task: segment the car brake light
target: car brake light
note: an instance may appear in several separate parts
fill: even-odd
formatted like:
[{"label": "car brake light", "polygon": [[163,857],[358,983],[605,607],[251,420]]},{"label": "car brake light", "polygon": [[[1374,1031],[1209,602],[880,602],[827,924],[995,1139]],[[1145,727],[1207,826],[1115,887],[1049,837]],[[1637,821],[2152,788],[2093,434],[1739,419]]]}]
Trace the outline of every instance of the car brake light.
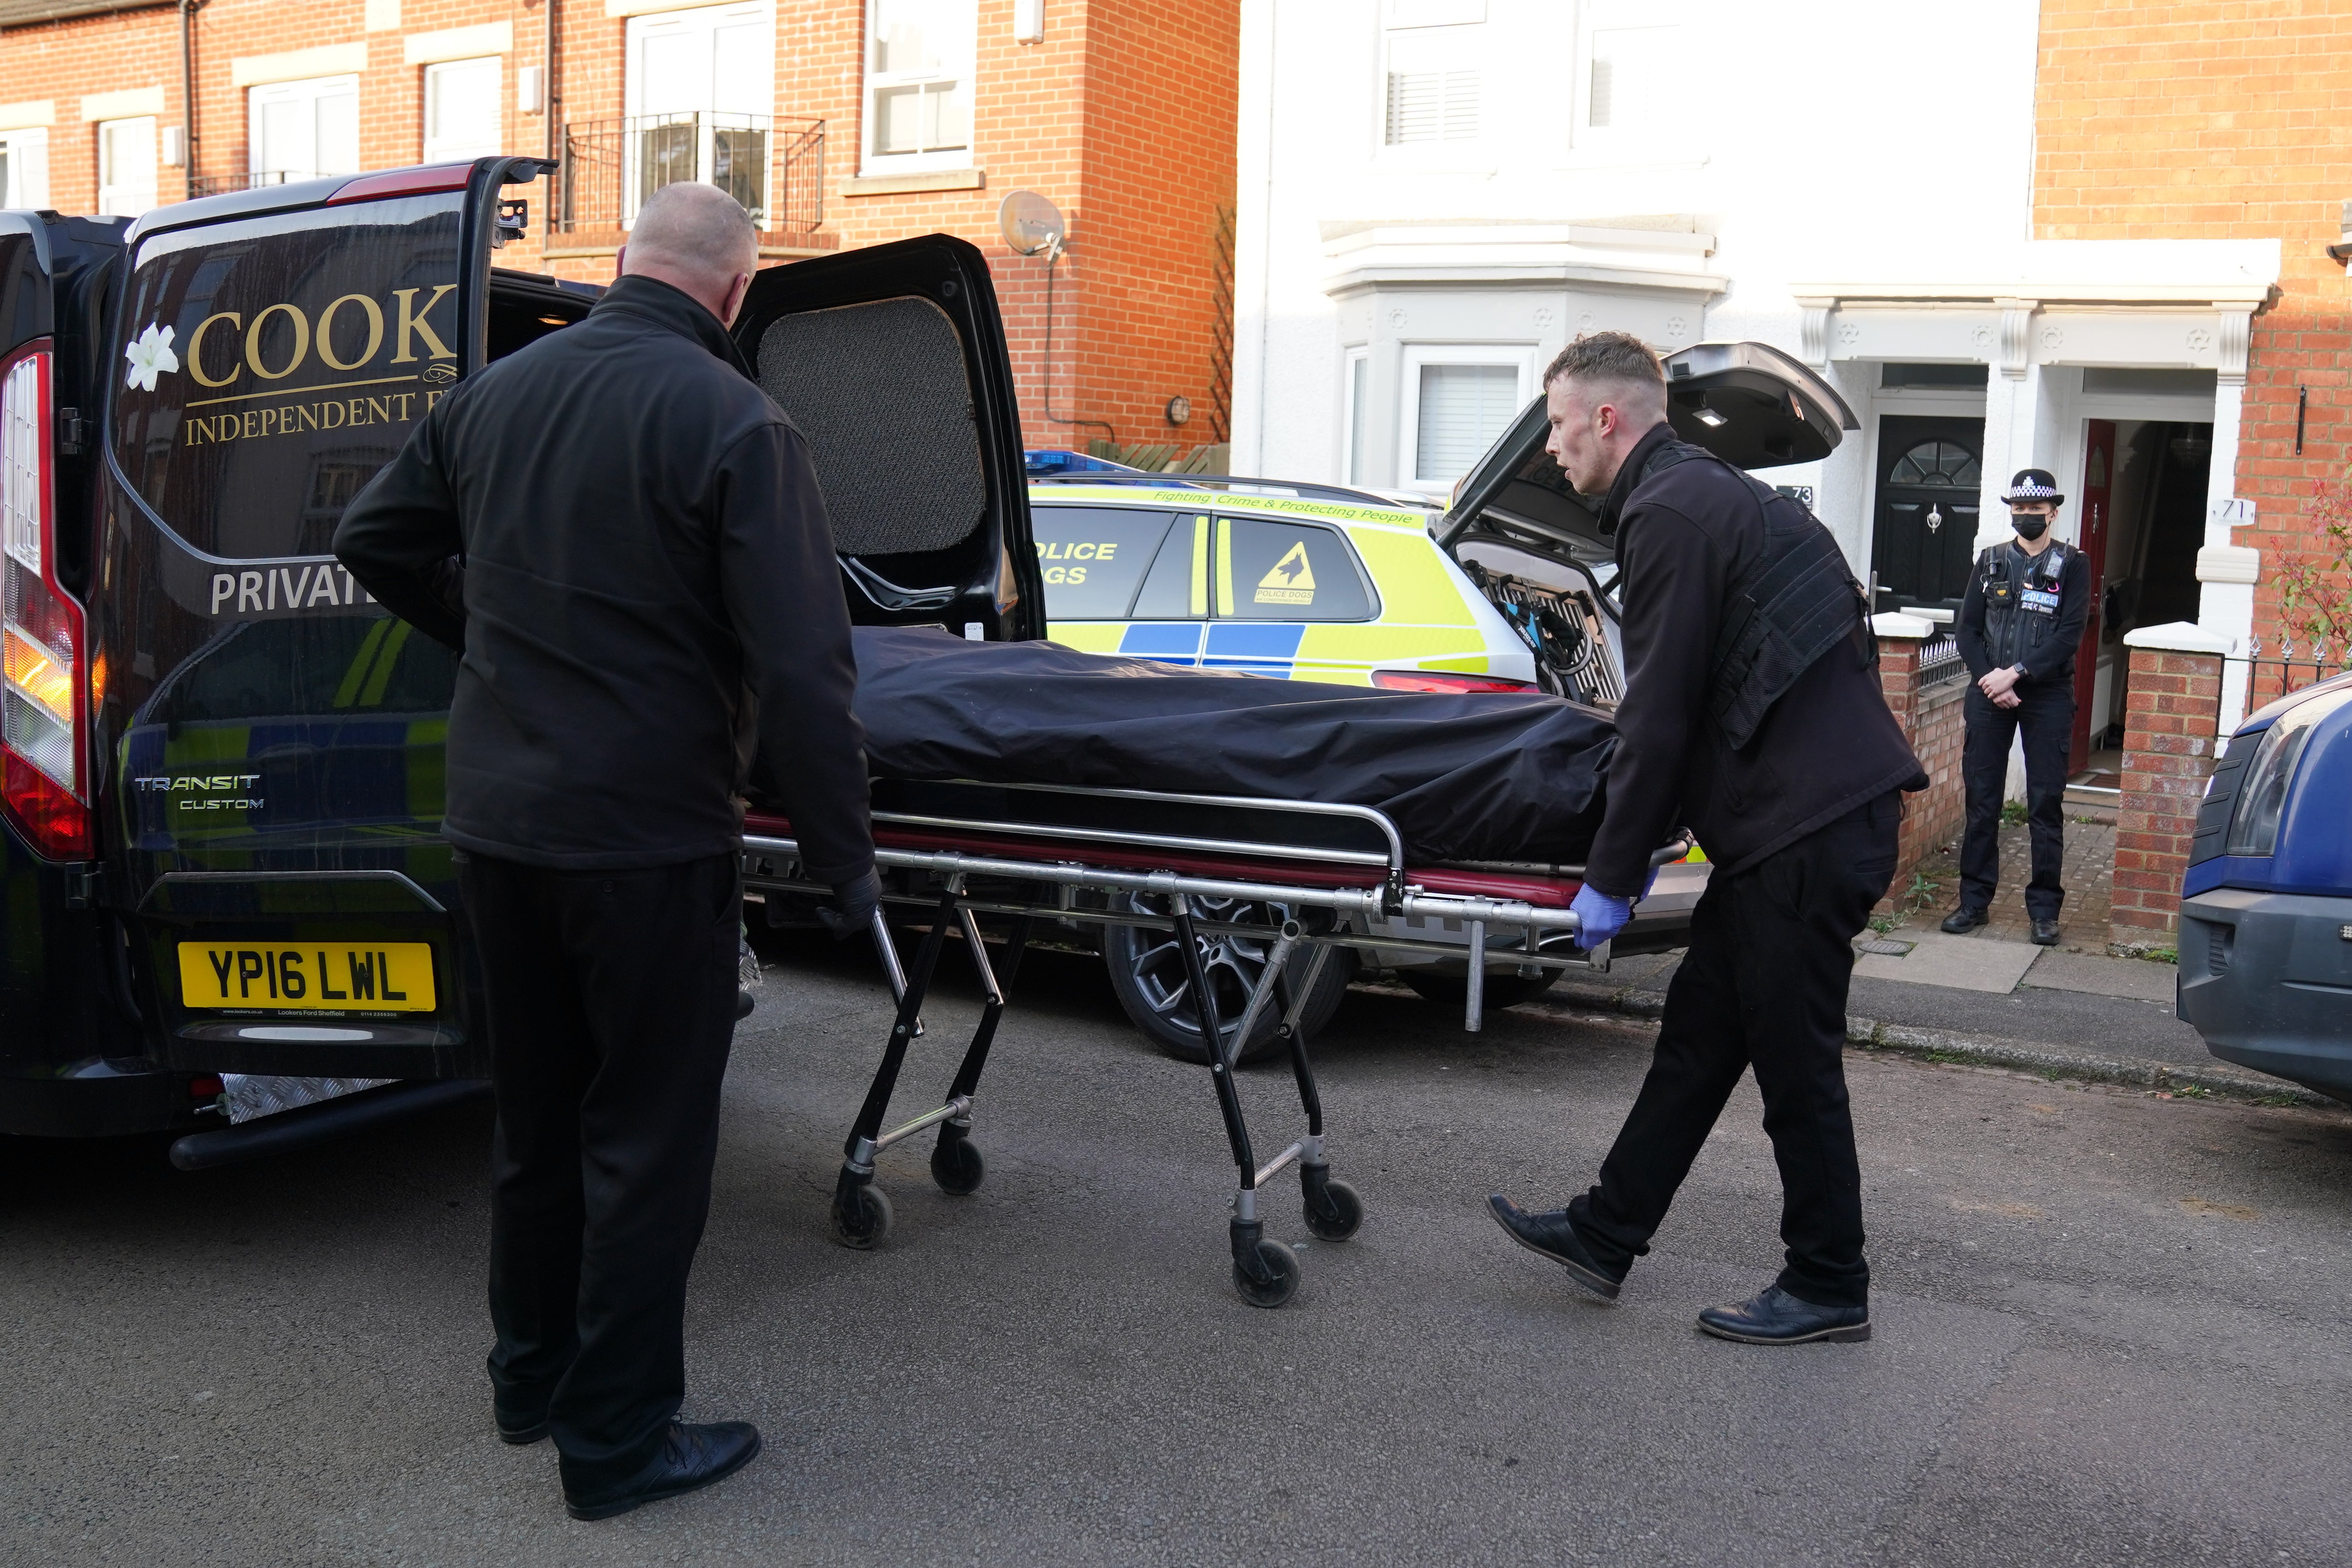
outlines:
[{"label": "car brake light", "polygon": [[1374,687],[1391,690],[1457,694],[1479,692],[1504,692],[1540,695],[1542,689],[1533,683],[1492,676],[1422,671],[1377,670],[1370,675]]},{"label": "car brake light", "polygon": [[327,198],[326,205],[463,190],[467,186],[473,164],[469,163],[428,166],[361,177],[344,184]]},{"label": "car brake light", "polygon": [[85,626],[82,608],[57,584],[51,437],[51,355],[44,345],[20,354],[0,373],[0,572],[5,572],[5,591],[0,591],[0,799],[38,854],[57,860],[87,858],[92,851],[92,824],[82,777],[86,703],[79,677]]}]

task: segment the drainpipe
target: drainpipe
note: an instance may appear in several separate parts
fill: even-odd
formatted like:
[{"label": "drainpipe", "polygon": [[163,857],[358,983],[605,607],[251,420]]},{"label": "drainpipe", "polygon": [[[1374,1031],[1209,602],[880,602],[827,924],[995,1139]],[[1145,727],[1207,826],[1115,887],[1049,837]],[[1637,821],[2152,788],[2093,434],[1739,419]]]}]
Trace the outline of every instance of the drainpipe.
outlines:
[{"label": "drainpipe", "polygon": [[183,79],[183,146],[184,199],[194,199],[197,172],[196,113],[195,110],[193,21],[195,13],[205,0],[179,0]]},{"label": "drainpipe", "polygon": [[566,176],[558,158],[559,147],[557,116],[560,96],[557,75],[557,16],[561,0],[543,0],[547,10],[544,20],[542,106],[544,123],[544,158],[559,165],[549,179],[549,190],[542,203],[542,251],[551,243],[553,216],[560,189]]}]

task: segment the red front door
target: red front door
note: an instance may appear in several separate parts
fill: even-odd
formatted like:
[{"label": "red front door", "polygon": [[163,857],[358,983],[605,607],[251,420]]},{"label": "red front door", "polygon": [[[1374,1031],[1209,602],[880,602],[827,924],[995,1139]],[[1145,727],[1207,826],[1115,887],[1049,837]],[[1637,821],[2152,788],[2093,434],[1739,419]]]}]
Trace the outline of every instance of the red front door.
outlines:
[{"label": "red front door", "polygon": [[2085,557],[2090,599],[2074,670],[2076,710],[2070,751],[2070,765],[2077,771],[2087,765],[2100,635],[2105,559],[2108,532],[2108,505],[2113,474],[2116,426],[2110,420],[2086,421],[2085,462],[2076,546]]}]

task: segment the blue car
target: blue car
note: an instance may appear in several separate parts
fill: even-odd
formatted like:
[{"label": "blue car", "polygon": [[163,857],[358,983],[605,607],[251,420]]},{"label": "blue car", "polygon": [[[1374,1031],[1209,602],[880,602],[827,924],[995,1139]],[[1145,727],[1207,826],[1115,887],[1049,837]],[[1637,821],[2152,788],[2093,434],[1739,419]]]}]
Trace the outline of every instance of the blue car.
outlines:
[{"label": "blue car", "polygon": [[2211,778],[2199,815],[2183,892],[2179,945],[2179,1016],[2197,1028],[2215,1055],[2352,1103],[2352,674],[2295,692],[2253,713],[2237,731]]}]

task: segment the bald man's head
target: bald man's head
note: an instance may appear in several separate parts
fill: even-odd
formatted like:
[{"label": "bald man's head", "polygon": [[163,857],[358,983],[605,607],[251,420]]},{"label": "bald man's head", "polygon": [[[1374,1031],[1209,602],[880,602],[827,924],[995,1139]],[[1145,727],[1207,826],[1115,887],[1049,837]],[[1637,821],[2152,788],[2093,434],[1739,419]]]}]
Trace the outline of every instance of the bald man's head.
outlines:
[{"label": "bald man's head", "polygon": [[727,322],[740,305],[740,284],[758,266],[758,234],[751,217],[735,199],[709,184],[679,182],[660,188],[641,205],[621,258],[622,275],[649,275],[688,292]]}]

